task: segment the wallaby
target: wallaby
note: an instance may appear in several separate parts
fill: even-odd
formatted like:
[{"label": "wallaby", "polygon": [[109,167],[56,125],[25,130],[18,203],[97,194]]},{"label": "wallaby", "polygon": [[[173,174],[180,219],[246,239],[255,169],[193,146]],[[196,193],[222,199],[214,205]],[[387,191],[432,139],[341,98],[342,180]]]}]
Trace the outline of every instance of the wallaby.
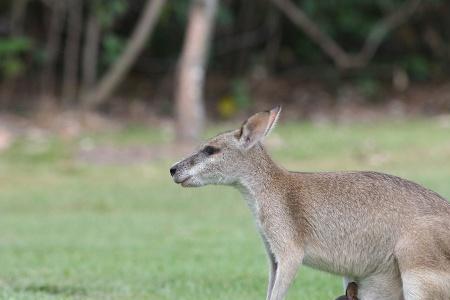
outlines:
[{"label": "wallaby", "polygon": [[201,146],[199,151],[172,166],[169,171],[174,181],[185,187],[196,187],[209,184],[234,185],[243,195],[254,216],[269,258],[270,266],[267,300],[283,300],[301,264],[320,270],[343,276],[347,282],[355,281],[358,285],[358,297],[363,300],[381,299],[404,300],[450,300],[450,203],[436,193],[408,180],[378,172],[290,172],[274,163],[265,150],[261,142],[273,129],[280,115],[281,107],[277,107],[272,110],[258,113],[247,119],[239,129],[223,133],[211,139]]}]

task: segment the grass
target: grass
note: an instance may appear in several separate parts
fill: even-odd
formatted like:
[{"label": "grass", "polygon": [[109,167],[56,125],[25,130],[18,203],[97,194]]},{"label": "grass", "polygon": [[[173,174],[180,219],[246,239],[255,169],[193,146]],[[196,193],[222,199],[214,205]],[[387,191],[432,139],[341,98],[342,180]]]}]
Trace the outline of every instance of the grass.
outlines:
[{"label": "grass", "polygon": [[[100,135],[90,135],[68,143],[53,139],[44,142],[24,140],[19,142],[9,151],[0,156],[0,299],[264,299],[267,269],[264,252],[247,208],[236,191],[225,187],[207,187],[200,189],[183,189],[172,183],[168,175],[169,159],[135,165],[99,166],[84,164],[74,161],[72,157],[79,144],[90,138],[94,143],[125,144],[148,144],[166,141],[167,137],[154,129],[133,128],[119,133]],[[304,170],[371,169],[388,172],[418,181],[450,198],[450,129],[433,120],[411,121],[361,125],[318,126],[292,123],[284,124],[275,130],[267,143],[276,160],[289,169]],[[287,299],[333,299],[342,292],[340,278],[302,267]]]}]

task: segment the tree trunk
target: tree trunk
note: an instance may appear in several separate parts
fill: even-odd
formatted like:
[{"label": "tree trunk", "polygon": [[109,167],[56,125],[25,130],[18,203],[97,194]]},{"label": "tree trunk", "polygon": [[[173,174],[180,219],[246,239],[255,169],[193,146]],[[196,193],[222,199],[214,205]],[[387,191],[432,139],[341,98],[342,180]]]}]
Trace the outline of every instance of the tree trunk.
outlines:
[{"label": "tree trunk", "polygon": [[270,9],[268,13],[267,22],[267,41],[265,49],[265,62],[266,68],[269,73],[273,72],[276,64],[276,59],[277,59],[281,44],[282,36],[281,24],[280,15],[278,11]]},{"label": "tree trunk", "polygon": [[86,31],[86,35],[83,53],[82,78],[82,89],[83,93],[94,86],[97,78],[98,56],[99,52],[100,34],[100,26],[94,11],[92,11],[87,21]]},{"label": "tree trunk", "polygon": [[[20,37],[23,33],[23,28],[26,10],[27,2],[26,0],[17,0],[11,3],[11,9],[9,21],[9,33],[10,37]],[[7,109],[14,102],[17,83],[17,79],[16,76],[6,76],[1,83],[0,106]]]},{"label": "tree trunk", "polygon": [[217,0],[192,0],[189,16],[189,21],[184,42],[183,51],[179,62],[176,94],[177,136],[178,140],[184,142],[189,142],[198,139],[200,135],[204,120],[203,91],[206,61],[214,23],[214,18],[217,7]]},{"label": "tree trunk", "polygon": [[15,0],[12,4],[12,10],[10,19],[10,23],[11,35],[14,36],[21,36],[23,33],[25,16],[26,14],[27,5],[28,0]]},{"label": "tree trunk", "polygon": [[87,108],[91,108],[104,103],[121,82],[142,51],[153,30],[158,19],[165,0],[148,0],[141,17],[124,51],[108,72],[106,73],[95,87],[82,96],[83,105]]},{"label": "tree trunk", "polygon": [[[248,32],[254,27],[254,23],[253,19],[255,15],[256,6],[254,1],[241,1],[240,5],[241,5],[239,13],[237,16],[237,27],[240,31],[244,32]],[[245,69],[247,61],[248,63],[251,47],[239,47],[235,60],[234,67],[234,72],[238,74],[242,74]]]},{"label": "tree trunk", "polygon": [[50,22],[47,33],[47,42],[45,46],[45,60],[41,77],[41,97],[49,96],[54,97],[56,92],[56,80],[55,71],[57,58],[60,50],[62,37],[62,32],[64,24],[63,21],[65,17],[66,13],[64,2],[59,0],[49,2],[50,11]]},{"label": "tree trunk", "polygon": [[68,0],[68,16],[67,37],[65,47],[63,83],[62,97],[64,106],[71,106],[77,95],[78,83],[79,60],[81,35],[82,29],[82,0]]}]

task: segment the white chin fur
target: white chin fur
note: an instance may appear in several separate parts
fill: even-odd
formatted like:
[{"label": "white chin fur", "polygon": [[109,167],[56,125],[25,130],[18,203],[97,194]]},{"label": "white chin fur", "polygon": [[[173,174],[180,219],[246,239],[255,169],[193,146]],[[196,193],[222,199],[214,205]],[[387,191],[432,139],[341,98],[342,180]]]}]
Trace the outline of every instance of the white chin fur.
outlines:
[{"label": "white chin fur", "polygon": [[193,177],[190,178],[182,183],[180,184],[184,187],[199,187],[204,185],[203,182],[200,181]]}]

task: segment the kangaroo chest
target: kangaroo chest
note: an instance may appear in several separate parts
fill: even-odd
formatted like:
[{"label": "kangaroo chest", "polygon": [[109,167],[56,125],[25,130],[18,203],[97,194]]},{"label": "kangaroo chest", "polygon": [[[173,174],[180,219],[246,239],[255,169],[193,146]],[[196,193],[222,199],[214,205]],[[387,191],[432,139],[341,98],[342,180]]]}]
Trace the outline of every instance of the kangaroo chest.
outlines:
[{"label": "kangaroo chest", "polygon": [[267,199],[267,198],[263,201],[257,199],[252,195],[248,193],[244,193],[244,197],[253,216],[258,230],[265,241],[265,244],[269,246],[270,250],[276,257],[283,252],[288,252],[297,253],[299,248],[298,241],[296,241],[297,232],[294,225],[283,210],[281,206],[276,204],[276,200],[272,201]]}]

